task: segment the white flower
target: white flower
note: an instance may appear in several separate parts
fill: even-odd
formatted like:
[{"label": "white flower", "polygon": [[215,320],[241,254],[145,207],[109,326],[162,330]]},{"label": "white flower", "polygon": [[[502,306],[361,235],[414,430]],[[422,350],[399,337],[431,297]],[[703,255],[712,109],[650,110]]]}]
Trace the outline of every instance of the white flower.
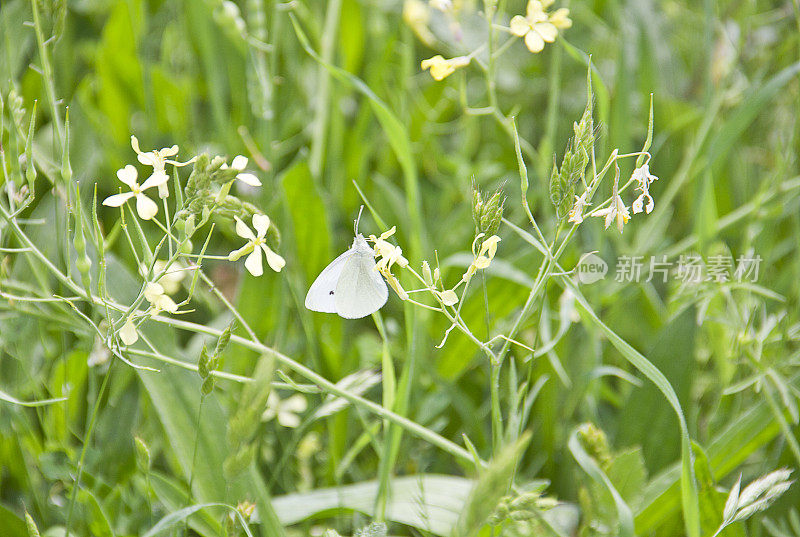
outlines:
[{"label": "white flower", "polygon": [[[248,163],[248,158],[242,155],[239,155],[233,158],[230,168],[234,169],[241,172],[237,174],[236,178],[248,185],[255,187],[262,186],[262,184],[258,178],[254,174],[244,171]],[[225,163],[220,167],[223,169],[227,169],[228,167],[227,163]]]},{"label": "white flower", "polygon": [[545,10],[552,2],[544,2],[537,0],[530,0],[527,5],[526,16],[517,15],[512,18],[510,22],[510,30],[512,34],[520,37],[524,37],[526,47],[533,53],[537,53],[543,50],[546,42],[550,43],[554,42],[558,34],[558,29],[549,19],[548,15]]},{"label": "white flower", "polygon": [[579,224],[583,222],[583,211],[585,207],[586,207],[592,204],[588,202],[585,199],[589,191],[585,191],[580,197],[575,196],[575,203],[573,207],[569,212],[569,217],[568,221]]},{"label": "white flower", "polygon": [[139,337],[137,332],[136,327],[132,320],[128,320],[120,329],[118,333],[121,340],[125,345],[133,345],[137,341]]},{"label": "white flower", "polygon": [[152,175],[140,186],[137,181],[138,173],[135,167],[128,165],[117,171],[117,177],[132,190],[131,191],[110,196],[103,201],[103,205],[114,207],[119,207],[131,198],[135,198],[137,211],[140,217],[144,220],[152,219],[158,213],[158,208],[157,204],[143,193],[147,189],[161,185],[169,179],[166,175]]},{"label": "white flower", "polygon": [[171,160],[167,158],[176,155],[180,148],[176,145],[146,152],[140,150],[138,139],[132,135],[131,138],[131,145],[133,149],[137,154],[137,158],[141,164],[153,167],[153,171],[150,178],[156,177],[159,178],[159,197],[163,199],[169,197],[169,189],[166,183],[169,177],[165,169],[167,163],[177,166],[184,166],[194,161],[194,158],[184,163]]},{"label": "white flower", "polygon": [[255,234],[243,221],[236,217],[236,232],[239,236],[250,241],[239,249],[231,252],[228,256],[229,261],[236,261],[244,254],[249,253],[245,263],[247,270],[254,276],[259,276],[263,274],[262,257],[262,250],[266,257],[268,265],[276,272],[280,272],[286,261],[279,255],[272,251],[266,244],[265,237],[270,224],[269,217],[265,215],[255,214],[251,222],[257,233]]},{"label": "white flower", "polygon": [[594,212],[591,216],[601,217],[605,217],[605,228],[607,229],[616,218],[617,228],[621,234],[623,231],[623,226],[629,221],[630,217],[628,209],[619,195],[617,195],[612,198],[612,202],[610,206],[604,209]]},{"label": "white flower", "polygon": [[281,400],[275,391],[271,391],[268,397],[267,406],[266,410],[262,413],[262,421],[269,421],[276,417],[279,424],[284,427],[294,428],[299,426],[301,422],[300,418],[297,414],[304,412],[307,408],[307,402],[304,396],[300,394],[295,394],[284,400]]},{"label": "white flower", "polygon": [[150,316],[155,316],[163,310],[171,313],[175,313],[179,310],[177,304],[165,293],[164,288],[160,283],[148,282],[145,287],[144,296],[151,304]]},{"label": "white flower", "polygon": [[[474,260],[462,277],[462,280],[469,281],[474,274],[480,269],[488,268],[496,253],[497,245],[501,240],[499,236],[493,235],[483,241],[479,252],[475,253],[475,242],[473,242],[473,250]],[[482,233],[474,240],[476,241],[484,235]]]},{"label": "white flower", "polygon": [[651,174],[649,168],[649,164],[644,164],[640,167],[635,169],[630,178],[638,183],[636,190],[639,190],[641,193],[637,199],[633,202],[631,207],[635,215],[642,212],[645,199],[647,203],[643,210],[648,214],[654,209],[654,201],[649,192],[649,187],[652,182],[659,178]]},{"label": "white flower", "polygon": [[[175,294],[180,288],[180,284],[186,276],[186,269],[181,262],[176,260],[171,265],[169,269],[156,282],[161,284],[166,294],[171,295]],[[156,260],[153,267],[153,275],[161,274],[166,268],[167,262],[163,260]],[[142,276],[147,276],[148,268],[143,262],[140,266],[140,272]]]},{"label": "white flower", "polygon": [[398,246],[389,243],[386,239],[394,234],[396,230],[396,226],[393,227],[377,237],[370,235],[369,238],[374,244],[374,255],[380,258],[376,265],[376,269],[382,272],[386,272],[390,271],[393,264],[398,264],[401,268],[405,268],[408,264],[408,260],[402,255],[402,249]]}]

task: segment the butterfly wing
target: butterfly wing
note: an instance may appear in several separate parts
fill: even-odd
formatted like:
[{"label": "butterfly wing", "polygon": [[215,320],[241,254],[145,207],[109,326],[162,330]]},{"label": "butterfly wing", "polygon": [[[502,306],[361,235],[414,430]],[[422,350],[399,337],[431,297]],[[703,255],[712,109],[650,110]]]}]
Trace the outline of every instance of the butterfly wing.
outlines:
[{"label": "butterfly wing", "polygon": [[310,310],[319,312],[332,313],[336,313],[335,296],[336,287],[346,263],[353,255],[352,249],[344,252],[330,263],[318,276],[313,283],[308,292],[305,301],[305,307]]},{"label": "butterfly wing", "polygon": [[364,317],[373,313],[382,307],[388,299],[388,289],[381,275],[375,268],[375,262],[371,250],[367,249],[366,251],[356,250],[344,264],[333,295],[337,314],[344,318],[353,319]]}]

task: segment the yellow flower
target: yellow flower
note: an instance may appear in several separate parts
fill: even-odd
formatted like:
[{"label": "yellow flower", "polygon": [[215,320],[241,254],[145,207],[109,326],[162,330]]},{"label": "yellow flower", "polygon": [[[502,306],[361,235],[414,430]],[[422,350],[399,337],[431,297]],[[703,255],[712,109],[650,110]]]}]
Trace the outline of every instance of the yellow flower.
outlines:
[{"label": "yellow flower", "polygon": [[286,261],[268,247],[265,240],[266,234],[270,224],[269,216],[258,214],[254,214],[252,221],[256,234],[239,218],[235,217],[237,235],[249,240],[243,247],[230,253],[227,258],[231,261],[236,261],[243,255],[249,253],[245,263],[247,269],[254,277],[263,275],[262,252],[266,257],[268,265],[276,272],[280,272]]},{"label": "yellow flower", "polygon": [[178,310],[178,305],[165,293],[164,288],[161,284],[153,282],[148,282],[145,287],[144,296],[147,301],[151,303],[150,315],[153,316],[157,315],[163,310],[175,314]]},{"label": "yellow flower", "polygon": [[[262,186],[262,184],[258,178],[252,173],[244,171],[248,162],[248,158],[242,155],[237,155],[233,160],[229,168],[231,168],[241,172],[235,177],[250,186],[257,187]],[[222,169],[227,169],[229,164],[223,163],[221,166]]]},{"label": "yellow flower", "polygon": [[461,56],[450,59],[446,59],[440,55],[436,55],[431,58],[421,61],[421,67],[424,71],[429,69],[432,77],[439,82],[454,72],[458,68],[466,66],[470,63],[470,58],[466,56]]},{"label": "yellow flower", "polygon": [[[475,259],[466,272],[461,279],[468,282],[471,278],[478,270],[488,268],[496,253],[497,245],[501,240],[499,236],[493,235],[483,241],[479,252],[476,253],[473,245],[473,255],[475,255]],[[481,238],[484,234],[480,234],[476,239],[476,241]]]},{"label": "yellow flower", "polygon": [[168,180],[168,176],[164,175],[152,175],[140,186],[137,181],[138,173],[135,167],[128,165],[117,171],[117,177],[132,190],[129,192],[112,195],[103,201],[103,205],[114,207],[119,207],[131,198],[135,198],[137,211],[140,217],[144,220],[152,219],[158,212],[158,205],[144,194],[144,190],[161,185]]},{"label": "yellow flower", "polygon": [[408,260],[402,255],[402,250],[399,246],[395,246],[385,240],[396,232],[396,226],[393,227],[377,237],[370,235],[369,238],[374,244],[374,253],[379,259],[376,265],[376,269],[382,272],[386,272],[390,271],[393,264],[398,264],[401,268],[405,268],[408,264]]},{"label": "yellow flower", "polygon": [[194,158],[189,161],[182,163],[167,159],[177,154],[179,150],[177,145],[147,152],[141,152],[138,140],[133,134],[131,137],[131,145],[133,149],[137,154],[137,158],[141,164],[153,167],[153,171],[149,179],[156,178],[159,189],[159,198],[165,198],[169,196],[169,190],[166,184],[169,178],[166,172],[165,167],[167,163],[177,166],[184,166],[194,161]]},{"label": "yellow flower", "polygon": [[554,42],[558,34],[558,28],[567,28],[571,26],[571,21],[568,17],[569,11],[564,8],[558,10],[551,16],[545,11],[553,2],[549,0],[530,0],[527,5],[526,16],[516,15],[510,21],[510,32],[519,37],[524,37],[527,48],[534,53],[542,51],[546,43]]},{"label": "yellow flower", "polygon": [[610,206],[604,209],[595,212],[590,216],[605,217],[605,228],[607,229],[616,218],[617,228],[621,234],[623,231],[623,227],[630,219],[630,215],[628,209],[619,195],[617,195],[612,198],[612,202]]}]

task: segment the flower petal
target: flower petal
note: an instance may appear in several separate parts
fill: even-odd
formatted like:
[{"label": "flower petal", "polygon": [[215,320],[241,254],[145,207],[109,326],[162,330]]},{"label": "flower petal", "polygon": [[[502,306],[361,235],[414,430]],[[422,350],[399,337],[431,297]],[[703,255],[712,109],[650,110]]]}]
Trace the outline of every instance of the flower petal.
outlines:
[{"label": "flower petal", "polygon": [[520,15],[516,15],[511,19],[510,24],[510,30],[512,34],[521,37],[525,35],[531,28],[531,27],[526,18]]},{"label": "flower petal", "polygon": [[169,176],[162,170],[155,170],[145,182],[141,185],[140,190],[145,190],[152,187],[159,186],[163,185],[168,182]]},{"label": "flower petal", "polygon": [[236,223],[235,230],[238,235],[243,238],[250,240],[255,240],[256,237],[252,231],[242,220],[237,217],[234,217]]},{"label": "flower petal", "polygon": [[545,43],[539,33],[535,31],[529,31],[525,36],[525,43],[527,48],[533,53],[537,53],[542,51],[544,47]]},{"label": "flower petal", "polygon": [[150,220],[158,213],[158,207],[156,203],[145,195],[139,193],[136,197],[137,205],[137,212],[143,220]]},{"label": "flower petal", "polygon": [[174,314],[178,311],[178,306],[167,294],[163,294],[158,297],[157,303],[156,305],[158,308]]},{"label": "flower petal", "polygon": [[142,164],[149,166],[155,166],[157,162],[156,155],[152,152],[148,152],[144,153],[139,153],[137,156],[138,161]]},{"label": "flower petal", "polygon": [[238,155],[231,161],[231,168],[241,171],[247,167],[248,162],[248,158],[242,155]]},{"label": "flower petal", "polygon": [[126,166],[118,170],[116,174],[119,180],[133,189],[136,184],[138,173],[135,167],[131,165],[126,165]]},{"label": "flower petal", "polygon": [[538,22],[546,19],[545,8],[542,1],[536,0],[530,0],[527,5],[526,12],[527,19],[532,23]]},{"label": "flower petal", "polygon": [[125,345],[133,345],[137,341],[139,337],[135,326],[132,320],[128,320],[120,329],[118,333],[121,340]]},{"label": "flower petal", "polygon": [[281,256],[274,252],[265,244],[260,244],[266,256],[267,262],[271,269],[276,272],[280,272],[285,265],[285,260]]},{"label": "flower petal", "polygon": [[170,147],[168,147],[162,148],[162,149],[158,151],[159,156],[163,157],[167,157],[176,155],[178,153],[179,149],[178,145],[174,145]]},{"label": "flower petal", "polygon": [[144,294],[145,299],[149,302],[155,304],[160,296],[164,295],[164,289],[162,285],[158,283],[152,282],[148,282],[145,287]]},{"label": "flower petal", "polygon": [[128,200],[134,196],[134,192],[127,192],[110,196],[101,203],[106,206],[117,207],[121,206],[123,204]]},{"label": "flower petal", "polygon": [[299,394],[295,394],[284,400],[281,406],[281,410],[290,412],[295,413],[300,413],[305,412],[308,406],[307,400],[303,395]]},{"label": "flower petal", "polygon": [[257,237],[262,238],[265,236],[270,225],[270,218],[266,215],[258,214],[254,214],[252,220],[253,226],[257,233]]},{"label": "flower petal", "polygon": [[263,275],[262,254],[261,249],[255,248],[251,254],[246,258],[245,263],[246,268],[253,276],[257,277]]},{"label": "flower petal", "polygon": [[249,185],[255,187],[262,186],[262,184],[258,178],[254,174],[245,172],[247,173],[239,173],[236,178]]},{"label": "flower petal", "polygon": [[137,154],[141,153],[141,152],[138,140],[135,135],[131,135],[131,145],[133,149]]},{"label": "flower petal", "polygon": [[295,428],[299,426],[301,422],[300,418],[293,413],[282,410],[278,412],[278,422],[281,426],[289,428]]},{"label": "flower petal", "polygon": [[558,34],[557,28],[552,24],[548,22],[542,22],[534,25],[533,30],[539,34],[545,42],[551,43],[555,40]]}]

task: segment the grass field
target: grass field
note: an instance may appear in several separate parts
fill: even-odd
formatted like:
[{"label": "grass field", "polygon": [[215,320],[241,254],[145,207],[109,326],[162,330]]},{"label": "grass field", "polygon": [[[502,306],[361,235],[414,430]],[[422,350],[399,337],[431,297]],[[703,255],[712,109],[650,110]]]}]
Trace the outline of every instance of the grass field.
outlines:
[{"label": "grass field", "polygon": [[[0,14],[0,537],[257,536],[269,537],[800,536],[800,488],[793,481],[800,457],[800,6],[799,0],[483,0],[123,0],[3,0]],[[369,248],[353,249],[310,287],[324,268],[352,245],[356,219]]]}]

